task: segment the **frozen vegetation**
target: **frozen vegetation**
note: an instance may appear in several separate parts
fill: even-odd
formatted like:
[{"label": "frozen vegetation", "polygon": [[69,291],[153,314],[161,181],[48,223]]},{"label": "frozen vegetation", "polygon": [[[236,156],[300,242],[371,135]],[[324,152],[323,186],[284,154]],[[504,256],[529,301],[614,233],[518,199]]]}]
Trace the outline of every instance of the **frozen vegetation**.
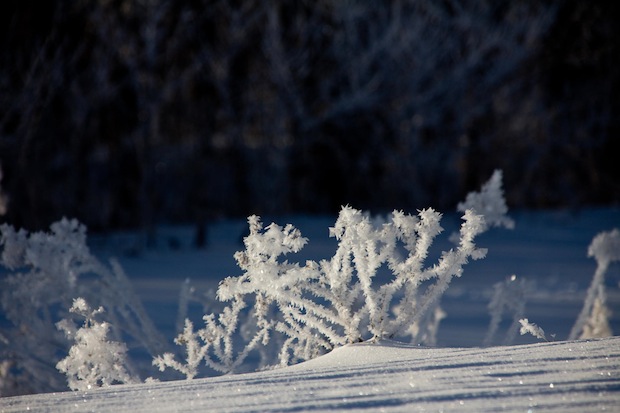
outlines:
[{"label": "frozen vegetation", "polygon": [[[96,254],[86,246],[85,226],[67,219],[54,224],[49,233],[29,233],[2,225],[2,305],[3,313],[0,382],[4,397],[26,392],[49,392],[72,388],[75,392],[0,398],[0,411],[185,411],[211,409],[222,411],[373,409],[413,411],[462,409],[466,411],[574,411],[610,409],[620,402],[620,341],[610,337],[618,327],[618,278],[616,261],[620,260],[620,235],[615,227],[620,217],[618,210],[584,211],[580,217],[547,213],[529,214],[508,218],[499,171],[477,192],[472,192],[458,207],[462,224],[456,225],[456,215],[443,216],[432,209],[419,210],[417,216],[398,211],[379,219],[345,206],[325,239],[318,229],[327,219],[297,218],[299,225],[263,225],[259,217],[249,217],[242,250],[233,255],[243,274],[225,278],[218,285],[212,274],[228,275],[240,271],[229,264],[243,229],[241,223],[227,222],[212,229],[213,241],[206,250],[163,249],[107,262],[99,257],[111,252],[104,238],[90,240]],[[118,234],[112,243],[117,250],[124,239]],[[168,234],[182,241],[182,228]],[[184,377],[192,381],[157,382]],[[210,378],[219,373],[244,373]]]},{"label": "frozen vegetation", "polygon": [[[196,375],[198,366],[203,359],[208,366],[223,373],[234,372],[252,351],[273,341],[278,350],[275,360],[265,350],[261,351],[261,367],[277,364],[282,366],[311,359],[345,344],[396,337],[415,343],[434,343],[436,330],[441,319],[439,301],[454,277],[460,277],[468,260],[485,258],[486,250],[478,248],[473,241],[491,226],[513,227],[513,222],[505,215],[507,211],[501,188],[501,174],[498,170],[479,193],[471,193],[465,203],[459,205],[463,221],[459,235],[454,235],[456,247],[443,252],[437,263],[428,266],[425,261],[433,241],[442,231],[441,214],[431,209],[420,210],[417,217],[396,210],[384,221],[372,222],[369,216],[348,206],[343,208],[329,234],[339,243],[332,259],[319,261],[307,260],[304,265],[292,263],[279,257],[302,250],[308,240],[302,237],[301,232],[290,224],[283,228],[275,224],[264,227],[257,216],[248,218],[250,234],[244,238],[245,250],[234,254],[238,265],[244,272],[243,276],[226,278],[220,283],[217,293],[219,300],[230,302],[219,315],[209,314],[204,317],[205,327],[194,333],[191,321],[186,320],[184,330],[175,342],[186,346],[186,364],[176,361],[170,352],[156,358],[155,363],[162,371],[167,367],[175,368],[191,379]],[[238,354],[234,348],[233,338],[241,323],[242,310],[251,302],[253,307],[249,314],[251,329],[246,335],[244,348]],[[382,268],[390,271],[385,277],[379,276]]]}]

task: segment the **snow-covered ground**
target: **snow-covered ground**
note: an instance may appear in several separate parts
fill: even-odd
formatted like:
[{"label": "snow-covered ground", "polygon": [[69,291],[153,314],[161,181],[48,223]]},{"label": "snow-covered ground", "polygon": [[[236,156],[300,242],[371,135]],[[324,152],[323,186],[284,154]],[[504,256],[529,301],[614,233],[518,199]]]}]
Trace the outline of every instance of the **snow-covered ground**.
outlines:
[{"label": "snow-covered ground", "polygon": [[606,339],[483,348],[425,348],[390,342],[348,345],[316,359],[297,365],[276,370],[187,381],[118,386],[87,392],[71,392],[0,399],[0,412],[154,412],[163,411],[194,412],[333,411],[338,410],[357,411],[448,412],[572,412],[617,411],[620,407],[620,337]]},{"label": "snow-covered ground", "polygon": [[[468,264],[461,278],[455,279],[442,300],[442,307],[448,316],[441,323],[435,348],[426,348],[390,342],[350,345],[303,364],[270,371],[183,381],[118,386],[86,392],[72,392],[0,398],[0,412],[45,411],[294,411],[339,409],[378,411],[556,411],[561,412],[620,411],[620,338],[566,342],[567,336],[581,309],[586,291],[596,267],[595,261],[587,256],[588,245],[597,233],[620,227],[620,209],[587,209],[576,213],[562,211],[509,213],[518,226],[513,230],[494,230],[480,238],[477,245],[490,249],[486,259]],[[198,295],[215,289],[222,277],[241,274],[231,255],[242,248],[241,241],[247,227],[243,221],[223,221],[210,224],[208,247],[199,251],[190,247],[192,228],[161,228],[158,233],[159,247],[138,255],[127,255],[135,240],[135,234],[89,237],[94,253],[117,256],[157,327],[172,341],[176,330],[179,291],[185,279],[189,277]],[[503,343],[512,317],[506,314],[490,347],[482,347],[490,319],[487,307],[493,293],[493,285],[514,275],[531,283],[522,300],[526,301],[524,316],[544,329],[552,343],[543,343],[531,336],[517,336],[512,346],[496,346]],[[310,241],[302,252],[288,257],[292,262],[331,257],[335,250],[336,242],[329,238],[327,228],[334,223],[334,218],[284,217],[275,220],[281,224],[292,222]],[[613,264],[606,275],[607,303],[612,312],[609,321],[614,334],[620,333],[620,265]],[[459,216],[447,214],[442,222],[446,235],[459,226]],[[445,236],[435,244],[430,262],[450,246]],[[203,309],[195,304],[190,306],[188,314],[198,325]]]}]

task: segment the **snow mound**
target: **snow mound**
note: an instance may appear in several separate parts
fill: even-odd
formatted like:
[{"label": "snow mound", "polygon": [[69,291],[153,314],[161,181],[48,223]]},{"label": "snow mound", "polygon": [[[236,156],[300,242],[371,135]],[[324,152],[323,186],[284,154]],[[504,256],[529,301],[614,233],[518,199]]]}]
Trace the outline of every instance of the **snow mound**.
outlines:
[{"label": "snow mound", "polygon": [[516,346],[480,348],[435,348],[412,346],[388,341],[348,345],[316,359],[290,367],[262,372],[188,381],[115,386],[95,391],[32,395],[0,399],[0,412],[36,411],[43,412],[127,412],[216,411],[221,412],[369,410],[384,411],[534,412],[538,411],[553,412],[614,411],[620,406],[620,336],[600,340],[557,342]]}]

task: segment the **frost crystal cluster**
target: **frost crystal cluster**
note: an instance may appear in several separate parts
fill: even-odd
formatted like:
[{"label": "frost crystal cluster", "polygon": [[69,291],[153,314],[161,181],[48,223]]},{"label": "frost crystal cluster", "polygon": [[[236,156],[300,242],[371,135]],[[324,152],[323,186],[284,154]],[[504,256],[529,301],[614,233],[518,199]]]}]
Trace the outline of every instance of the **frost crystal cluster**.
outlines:
[{"label": "frost crystal cluster", "polygon": [[525,319],[520,319],[519,322],[521,324],[520,333],[521,335],[530,334],[539,339],[547,341],[545,334],[543,329],[538,326],[534,323],[530,323],[526,317]]},{"label": "frost crystal cluster", "polygon": [[514,221],[506,215],[508,210],[503,194],[502,185],[502,170],[496,170],[489,181],[483,185],[480,192],[472,192],[467,195],[465,202],[457,204],[457,211],[464,212],[471,210],[475,213],[484,216],[487,223],[491,226],[504,227],[510,229],[514,228]]},{"label": "frost crystal cluster", "polygon": [[67,375],[69,388],[73,390],[87,390],[97,387],[106,387],[116,383],[135,383],[139,381],[126,371],[126,355],[127,349],[124,343],[109,341],[107,337],[110,327],[109,323],[96,321],[95,316],[104,311],[103,307],[93,311],[83,298],[75,299],[70,311],[85,318],[83,326],[78,329],[72,321],[65,319],[57,323],[57,327],[64,332],[67,338],[75,342],[71,348],[67,357],[58,362],[56,366],[58,370]]},{"label": "frost crystal cluster", "polygon": [[[469,194],[466,201],[459,205],[463,220],[455,248],[444,252],[433,265],[426,264],[431,244],[442,231],[440,213],[430,208],[422,210],[415,216],[396,210],[383,222],[375,222],[362,212],[348,206],[343,207],[329,235],[339,241],[334,257],[325,260],[291,264],[284,256],[301,250],[308,241],[290,224],[284,227],[272,223],[265,227],[257,216],[248,217],[250,234],[244,239],[245,250],[235,254],[238,265],[245,272],[240,276],[227,278],[221,282],[217,294],[219,299],[229,304],[220,315],[211,314],[204,316],[205,326],[195,333],[190,322],[175,342],[187,346],[187,364],[179,363],[170,352],[154,359],[154,363],[161,369],[172,367],[192,378],[201,359],[213,369],[223,372],[234,371],[253,349],[279,339],[279,352],[274,362],[284,364],[310,359],[344,344],[384,338],[407,337],[414,343],[432,342],[439,322],[443,315],[438,302],[454,277],[461,277],[464,265],[471,259],[482,259],[487,249],[477,248],[475,238],[492,226],[512,227],[513,223],[506,215],[507,210],[501,187],[501,172],[496,171],[480,193]],[[251,310],[245,314],[255,320],[255,327],[246,337],[245,345],[237,348],[232,336],[241,326],[242,309],[250,306]]]}]

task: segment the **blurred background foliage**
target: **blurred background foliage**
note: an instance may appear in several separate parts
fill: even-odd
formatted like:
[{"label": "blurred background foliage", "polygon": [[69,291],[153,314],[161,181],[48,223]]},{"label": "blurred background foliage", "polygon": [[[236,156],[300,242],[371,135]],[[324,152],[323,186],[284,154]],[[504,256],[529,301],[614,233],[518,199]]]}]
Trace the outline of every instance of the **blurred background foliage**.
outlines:
[{"label": "blurred background foliage", "polygon": [[204,223],[215,218],[250,214],[333,213],[345,204],[378,212],[399,208],[409,211],[428,206],[451,210],[466,193],[488,179],[494,169],[502,168],[510,207],[540,208],[611,204],[620,202],[619,146],[619,4],[605,1],[455,0],[401,0],[378,2],[349,0],[283,1],[69,0],[44,2],[4,0],[0,6],[0,161],[3,172],[2,189],[10,199],[5,220],[15,225],[39,230],[64,215],[78,218],[94,232],[120,228],[148,228],[160,223]]}]

